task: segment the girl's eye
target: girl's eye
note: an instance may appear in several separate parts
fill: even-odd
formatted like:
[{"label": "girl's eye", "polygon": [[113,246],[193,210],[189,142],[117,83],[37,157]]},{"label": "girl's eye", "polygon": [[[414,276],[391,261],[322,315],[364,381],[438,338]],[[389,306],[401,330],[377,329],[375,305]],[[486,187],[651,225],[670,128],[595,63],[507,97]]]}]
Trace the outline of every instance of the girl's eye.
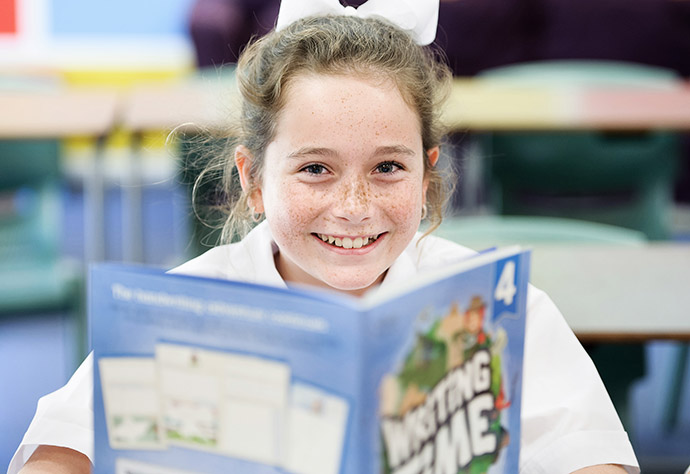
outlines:
[{"label": "girl's eye", "polygon": [[386,174],[390,174],[398,170],[403,169],[401,165],[395,162],[391,161],[386,161],[388,162],[383,162],[379,164],[376,168],[376,173]]},{"label": "girl's eye", "polygon": [[315,175],[319,175],[324,174],[327,170],[323,165],[317,164],[311,164],[304,167],[300,170],[309,174]]}]

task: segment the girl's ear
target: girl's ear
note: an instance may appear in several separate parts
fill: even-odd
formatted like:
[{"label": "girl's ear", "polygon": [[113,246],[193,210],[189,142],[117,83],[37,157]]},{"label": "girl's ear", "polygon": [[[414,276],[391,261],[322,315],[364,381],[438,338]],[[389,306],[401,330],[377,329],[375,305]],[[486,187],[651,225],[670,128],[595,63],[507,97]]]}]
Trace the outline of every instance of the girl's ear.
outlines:
[{"label": "girl's ear", "polygon": [[254,179],[252,175],[253,156],[250,150],[243,145],[238,145],[235,150],[234,156],[236,168],[237,168],[241,186],[244,192],[248,194],[248,203],[252,208],[252,212],[259,213],[263,213],[264,211],[260,185]]},{"label": "girl's ear", "polygon": [[432,167],[435,167],[438,161],[440,154],[440,149],[439,145],[427,150],[427,155],[429,162]]},{"label": "girl's ear", "polygon": [[[440,149],[438,145],[428,150],[426,154],[431,167],[435,167],[438,161],[440,153]],[[427,174],[424,179],[423,184],[423,203],[426,204],[426,196],[429,183],[429,179]]]}]

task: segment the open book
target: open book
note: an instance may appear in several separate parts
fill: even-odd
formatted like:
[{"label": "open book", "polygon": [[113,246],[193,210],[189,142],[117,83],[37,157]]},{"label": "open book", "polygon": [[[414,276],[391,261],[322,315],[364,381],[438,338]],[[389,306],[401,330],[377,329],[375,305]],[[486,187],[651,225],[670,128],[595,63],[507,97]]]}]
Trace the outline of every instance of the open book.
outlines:
[{"label": "open book", "polygon": [[104,264],[92,268],[90,286],[90,313],[94,354],[95,472],[124,474],[223,473],[363,474],[368,473],[410,474],[511,473],[518,472],[522,367],[529,252],[507,249],[483,253],[434,274],[416,278],[391,293],[378,292],[360,299],[323,291],[282,288],[169,274],[151,268]]}]

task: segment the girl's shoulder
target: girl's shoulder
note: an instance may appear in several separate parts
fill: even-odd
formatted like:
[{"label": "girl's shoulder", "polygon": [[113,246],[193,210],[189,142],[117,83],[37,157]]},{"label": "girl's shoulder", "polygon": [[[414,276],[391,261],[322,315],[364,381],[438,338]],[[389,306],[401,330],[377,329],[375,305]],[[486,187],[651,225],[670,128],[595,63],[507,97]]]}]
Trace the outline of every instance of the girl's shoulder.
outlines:
[{"label": "girl's shoulder", "polygon": [[231,244],[227,245],[222,245],[214,247],[176,267],[170,270],[169,273],[204,277],[211,278],[228,278],[228,272],[233,269],[226,264],[231,260],[230,255],[236,252],[238,244]]},{"label": "girl's shoulder", "polygon": [[420,233],[418,233],[405,251],[416,263],[418,270],[423,270],[437,268],[454,263],[477,254],[476,251],[457,243],[432,234],[424,236]]},{"label": "girl's shoulder", "polygon": [[212,278],[235,280],[280,285],[282,281],[276,271],[273,257],[274,251],[272,238],[268,226],[264,222],[254,229],[243,239],[239,242],[217,246],[171,270],[169,273],[173,273]]}]

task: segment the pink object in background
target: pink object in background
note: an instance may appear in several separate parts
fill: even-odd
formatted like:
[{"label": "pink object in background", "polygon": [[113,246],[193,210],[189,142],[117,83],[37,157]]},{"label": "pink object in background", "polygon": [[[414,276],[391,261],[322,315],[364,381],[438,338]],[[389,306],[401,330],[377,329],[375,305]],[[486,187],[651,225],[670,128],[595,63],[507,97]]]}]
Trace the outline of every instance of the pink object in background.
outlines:
[{"label": "pink object in background", "polygon": [[0,0],[0,34],[17,34],[17,11],[16,0]]}]

